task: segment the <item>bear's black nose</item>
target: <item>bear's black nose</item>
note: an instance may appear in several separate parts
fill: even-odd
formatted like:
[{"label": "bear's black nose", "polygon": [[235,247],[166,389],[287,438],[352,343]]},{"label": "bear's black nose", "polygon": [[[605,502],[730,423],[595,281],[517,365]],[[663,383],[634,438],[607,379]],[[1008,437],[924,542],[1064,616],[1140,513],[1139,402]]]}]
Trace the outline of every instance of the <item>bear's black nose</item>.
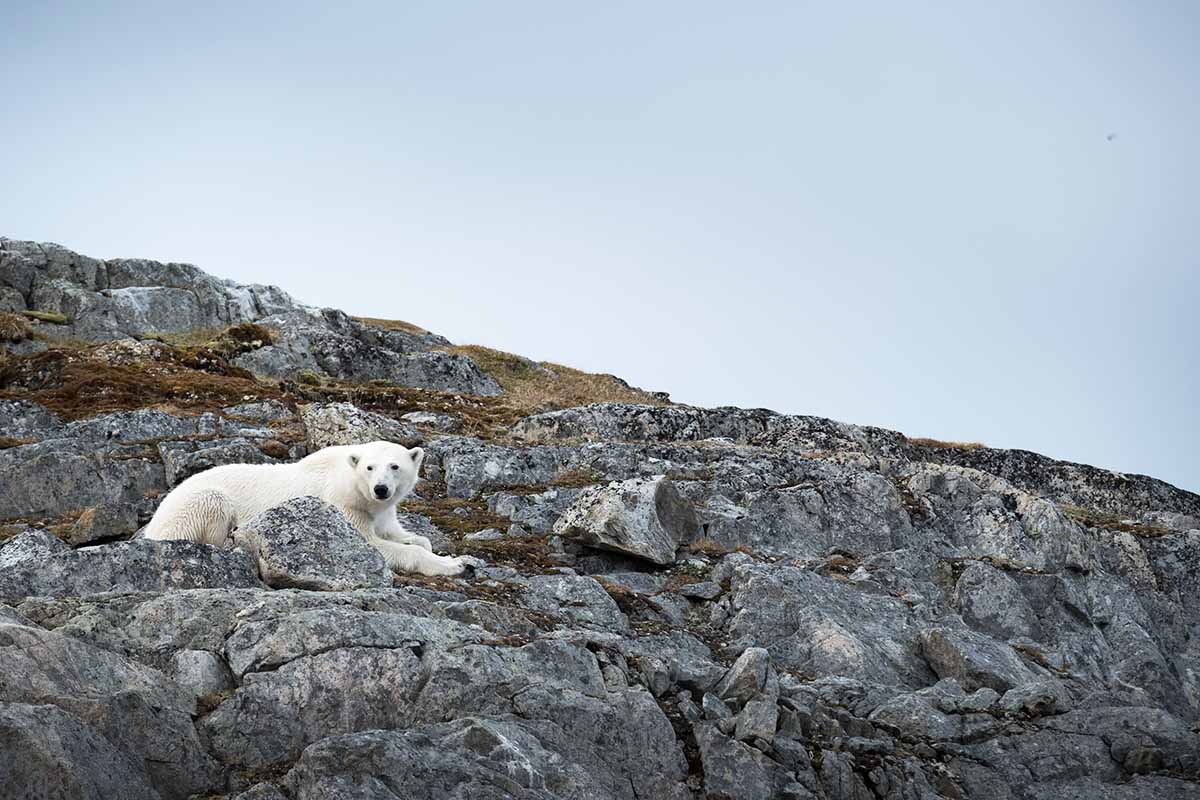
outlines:
[{"label": "bear's black nose", "polygon": [[380,499],[385,499],[388,497],[389,491],[386,486],[379,485],[379,486],[374,487],[374,492],[376,497]]}]

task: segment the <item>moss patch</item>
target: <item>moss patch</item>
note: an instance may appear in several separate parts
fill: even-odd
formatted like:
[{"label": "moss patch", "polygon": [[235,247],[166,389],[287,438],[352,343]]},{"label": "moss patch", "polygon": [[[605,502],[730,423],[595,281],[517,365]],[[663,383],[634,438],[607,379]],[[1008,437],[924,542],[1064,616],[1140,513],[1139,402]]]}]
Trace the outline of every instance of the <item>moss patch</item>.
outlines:
[{"label": "moss patch", "polygon": [[20,312],[23,316],[42,322],[53,324],[65,325],[70,323],[70,319],[65,315],[55,312],[51,312],[31,310],[24,310]]}]

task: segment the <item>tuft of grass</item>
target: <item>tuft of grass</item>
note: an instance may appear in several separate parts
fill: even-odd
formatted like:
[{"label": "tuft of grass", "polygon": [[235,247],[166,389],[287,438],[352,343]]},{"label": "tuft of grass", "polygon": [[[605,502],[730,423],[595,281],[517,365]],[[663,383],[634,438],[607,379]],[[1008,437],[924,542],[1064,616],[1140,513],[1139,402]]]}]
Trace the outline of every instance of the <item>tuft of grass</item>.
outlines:
[{"label": "tuft of grass", "polygon": [[418,334],[429,334],[430,332],[411,323],[400,320],[390,320],[377,318],[363,317],[352,317],[357,321],[367,326],[385,330],[392,330]]},{"label": "tuft of grass", "polygon": [[70,318],[60,313],[31,310],[24,310],[20,312],[23,316],[42,322],[63,325],[70,324]]},{"label": "tuft of grass", "polygon": [[0,341],[7,342],[19,342],[31,338],[33,334],[33,328],[23,315],[3,311],[0,315]]},{"label": "tuft of grass", "polygon": [[965,442],[945,441],[929,438],[916,438],[905,436],[906,441],[913,444],[938,449],[960,449],[967,450],[986,449],[986,445],[976,442]]},{"label": "tuft of grass", "polygon": [[612,402],[669,405],[662,397],[630,386],[615,376],[589,373],[549,362],[535,362],[516,355],[476,345],[465,345],[442,348],[448,352],[466,355],[499,383],[509,404],[530,413],[535,413],[603,402]]}]

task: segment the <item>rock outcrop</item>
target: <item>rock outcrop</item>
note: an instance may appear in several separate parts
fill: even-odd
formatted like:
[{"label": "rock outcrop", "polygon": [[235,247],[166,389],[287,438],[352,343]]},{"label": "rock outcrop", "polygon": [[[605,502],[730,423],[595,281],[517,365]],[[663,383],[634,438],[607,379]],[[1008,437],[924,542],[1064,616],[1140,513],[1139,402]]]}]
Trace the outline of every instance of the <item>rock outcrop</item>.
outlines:
[{"label": "rock outcrop", "polygon": [[[59,247],[0,239],[0,308],[32,314],[30,334],[0,349],[0,796],[319,798],[363,797],[992,799],[1189,798],[1200,794],[1200,497],[1164,483],[1015,451],[911,440],[896,432],[762,410],[623,403],[522,407],[478,364],[436,335],[300,306],[278,289],[221,282],[188,265],[86,258]],[[426,448],[424,481],[400,511],[403,524],[445,550],[487,562],[463,578],[392,577],[377,553],[333,507],[302,497],[243,523],[231,549],[136,538],[164,493],[191,473],[222,463],[292,461],[319,447],[381,438]],[[174,342],[170,336],[249,323],[259,326],[225,349]],[[98,366],[80,403],[62,376],[79,365]]]}]

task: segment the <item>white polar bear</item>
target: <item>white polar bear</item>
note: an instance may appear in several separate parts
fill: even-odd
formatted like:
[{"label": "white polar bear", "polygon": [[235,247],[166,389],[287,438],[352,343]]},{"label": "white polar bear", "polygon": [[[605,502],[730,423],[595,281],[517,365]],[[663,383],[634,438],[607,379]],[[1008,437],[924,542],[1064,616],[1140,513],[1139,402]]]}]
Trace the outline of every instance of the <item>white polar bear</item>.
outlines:
[{"label": "white polar bear", "polygon": [[215,467],[187,478],[165,497],[145,530],[146,539],[187,539],[219,545],[225,543],[233,523],[248,521],[262,512],[296,497],[314,496],[338,508],[386,560],[392,570],[430,575],[459,575],[470,561],[466,558],[433,554],[429,539],[406,532],[396,517],[396,505],[414,488],[424,456],[423,448],[410,449],[390,442],[376,441],[365,445],[329,446],[291,464],[233,464]]}]

